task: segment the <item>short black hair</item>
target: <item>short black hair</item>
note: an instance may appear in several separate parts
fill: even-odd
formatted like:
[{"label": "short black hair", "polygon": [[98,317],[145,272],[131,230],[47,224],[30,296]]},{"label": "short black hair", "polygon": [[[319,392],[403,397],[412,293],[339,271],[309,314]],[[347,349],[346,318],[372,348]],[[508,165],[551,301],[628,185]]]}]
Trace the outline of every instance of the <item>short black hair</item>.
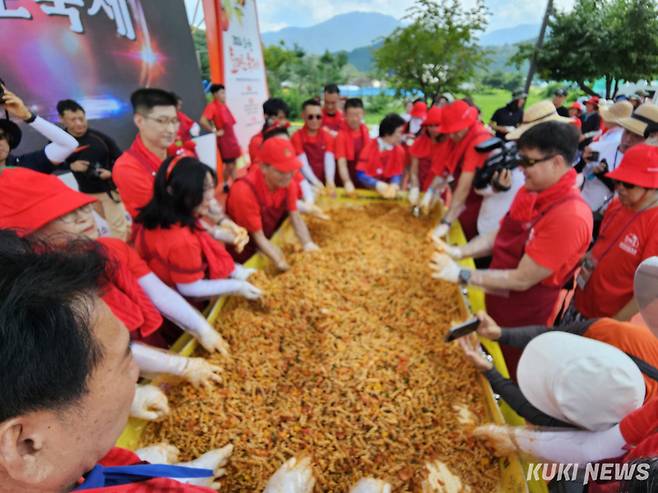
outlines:
[{"label": "short black hair", "polygon": [[210,93],[213,94],[214,94],[222,90],[225,90],[225,86],[222,84],[212,84],[210,87]]},{"label": "short black hair", "polygon": [[59,115],[63,116],[65,111],[69,111],[74,112],[81,111],[85,113],[84,109],[79,103],[74,100],[70,99],[66,99],[64,100],[60,100],[57,104],[56,108]]},{"label": "short black hair", "polygon": [[333,83],[331,83],[324,86],[324,93],[333,94],[340,94],[340,91],[339,86]]},{"label": "short black hair", "polygon": [[302,111],[303,111],[309,106],[314,106],[321,107],[321,103],[316,99],[312,98],[305,100],[302,104]]},{"label": "short black hair", "polygon": [[88,391],[88,380],[104,356],[103,347],[94,335],[92,313],[96,298],[105,284],[107,267],[105,254],[100,244],[89,240],[75,240],[62,247],[56,248],[42,241],[20,238],[13,230],[0,230],[0,387],[2,391],[0,402],[0,422],[32,412],[42,410],[65,411],[67,407],[79,401]]},{"label": "short black hair", "polygon": [[263,132],[263,138],[262,142],[264,142],[274,137],[282,135],[289,136],[289,133],[287,128],[285,127],[279,126]]},{"label": "short black hair", "polygon": [[[146,229],[168,228],[176,224],[194,229],[197,219],[194,215],[194,209],[203,202],[205,178],[210,173],[216,186],[217,180],[216,173],[209,167],[192,157],[179,158],[174,156],[166,159],[161,165],[155,177],[153,196],[146,206],[141,209],[134,222],[143,224]],[[168,169],[174,159],[179,159],[171,170]]]},{"label": "short black hair", "polygon": [[276,117],[279,112],[283,112],[287,116],[289,115],[290,109],[287,103],[283,99],[279,98],[270,98],[263,103],[263,112],[266,117]]},{"label": "short black hair", "polygon": [[177,106],[177,101],[174,94],[165,90],[157,88],[141,88],[133,92],[130,99],[134,113],[143,112],[149,113],[155,106]]},{"label": "short black hair", "polygon": [[525,131],[518,140],[517,144],[519,149],[535,149],[547,155],[554,154],[562,155],[568,166],[572,164],[576,156],[579,142],[579,134],[575,126],[568,123],[553,121],[546,121],[538,124]]},{"label": "short black hair", "polygon": [[393,135],[398,128],[403,126],[407,123],[398,113],[392,113],[385,116],[380,123],[379,128],[379,137],[384,137],[388,136]]},{"label": "short black hair", "polygon": [[364,104],[361,98],[348,98],[345,103],[345,111],[350,108],[357,108],[364,109]]}]

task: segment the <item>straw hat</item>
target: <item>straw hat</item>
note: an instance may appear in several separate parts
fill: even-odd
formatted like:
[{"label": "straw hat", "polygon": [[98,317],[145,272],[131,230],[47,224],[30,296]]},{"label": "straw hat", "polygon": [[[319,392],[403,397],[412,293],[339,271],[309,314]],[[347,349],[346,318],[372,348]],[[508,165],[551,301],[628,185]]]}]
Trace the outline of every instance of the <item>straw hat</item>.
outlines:
[{"label": "straw hat", "polygon": [[520,126],[507,134],[506,137],[509,140],[516,140],[528,129],[540,123],[548,121],[559,121],[567,123],[571,123],[573,119],[560,116],[551,100],[544,100],[534,104],[525,110],[523,116],[523,120]]},{"label": "straw hat", "polygon": [[643,136],[647,126],[650,123],[658,123],[658,106],[652,103],[645,103],[640,105],[630,117],[620,119],[618,123],[620,125],[627,130],[638,135]]},{"label": "straw hat", "polygon": [[630,412],[642,406],[646,390],[644,378],[636,363],[625,353],[612,345],[585,337],[558,331],[550,331],[533,338],[525,348],[519,362],[517,373],[520,390],[532,405],[550,416],[584,429],[594,431],[606,430],[618,423]]},{"label": "straw hat", "polygon": [[606,122],[615,124],[619,124],[619,119],[630,117],[633,111],[633,106],[630,102],[626,100],[622,100],[613,104],[609,106],[602,106],[600,109],[600,114],[602,119]]}]

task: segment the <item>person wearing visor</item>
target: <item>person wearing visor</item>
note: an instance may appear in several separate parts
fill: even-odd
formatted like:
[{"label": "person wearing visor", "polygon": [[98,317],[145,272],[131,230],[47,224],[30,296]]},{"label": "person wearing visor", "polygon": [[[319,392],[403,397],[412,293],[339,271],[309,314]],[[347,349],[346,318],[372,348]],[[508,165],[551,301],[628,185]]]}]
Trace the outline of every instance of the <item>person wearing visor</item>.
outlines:
[{"label": "person wearing visor", "polygon": [[288,271],[289,266],[281,249],[269,241],[284,220],[289,217],[296,235],[305,251],[314,251],[320,249],[312,240],[307,227],[297,208],[297,201],[300,194],[298,182],[294,178],[301,166],[291,142],[286,138],[275,137],[265,141],[260,150],[262,163],[256,166],[252,166],[245,177],[236,181],[227,198],[226,211],[234,221],[249,232],[251,241],[240,254],[231,249],[231,253],[236,261],[242,263],[259,251],[271,260],[279,271]]},{"label": "person wearing visor", "polygon": [[228,344],[187,301],[161,281],[131,247],[119,239],[106,237],[99,238],[92,212],[94,198],[71,189],[55,176],[42,174],[26,169],[17,168],[4,170],[0,175],[0,228],[15,230],[20,236],[45,241],[56,246],[73,239],[94,241],[110,260],[107,276],[109,280],[101,298],[127,329],[133,342],[132,349],[141,371],[145,373],[166,373],[179,376],[197,385],[208,385],[219,380],[219,368],[209,364],[202,358],[187,358],[160,351],[153,347],[168,348],[179,334],[181,330],[163,326],[163,315],[178,326],[183,327],[209,352],[218,351],[228,356]]},{"label": "person wearing visor", "polygon": [[629,320],[639,310],[633,298],[633,276],[638,266],[644,259],[658,254],[658,148],[641,143],[626,152],[618,168],[605,176],[614,181],[617,196],[609,205],[603,218],[598,239],[584,258],[576,281],[577,285],[572,303],[564,314],[563,320],[567,322],[600,317],[610,317],[620,320]]},{"label": "person wearing visor", "polygon": [[[557,330],[568,330],[574,334],[583,330],[581,339],[594,339],[608,344],[626,353],[642,373],[646,389],[645,401],[642,406],[627,413],[617,424],[590,431],[549,430],[545,428],[512,427],[493,425],[487,425],[477,428],[474,434],[499,456],[521,453],[527,454],[541,462],[551,462],[567,464],[577,463],[583,466],[601,461],[619,463],[627,463],[646,457],[658,456],[658,398],[656,392],[658,373],[657,364],[658,330],[658,257],[651,257],[642,262],[635,273],[634,282],[635,295],[643,319],[647,326],[636,325],[608,319],[589,320],[579,325],[563,326]],[[589,483],[587,492],[610,493],[621,491],[619,481]],[[512,332],[485,323],[480,331],[484,337],[501,338],[517,337]],[[601,397],[594,397],[593,401],[580,401],[587,411],[585,419],[597,419],[601,416],[598,405]],[[588,381],[582,384],[582,391],[587,394],[596,391],[611,402],[617,401],[617,395],[597,389],[596,384]],[[556,332],[541,327],[529,327],[521,329],[528,338],[538,333],[541,338]],[[553,349],[561,362],[563,353],[571,354],[571,349],[565,345]],[[531,371],[542,371],[536,361]],[[535,395],[533,399],[545,401],[545,397]],[[608,362],[602,362],[603,368],[607,367]],[[609,410],[610,402],[603,405]],[[546,405],[547,409],[552,406],[554,402]],[[600,381],[604,390],[606,383]],[[532,394],[537,389],[528,389]]]},{"label": "person wearing visor", "polygon": [[[453,178],[438,177],[434,180],[445,183],[456,182],[453,197],[449,208],[441,222],[431,234],[437,238],[441,238],[447,235],[453,222],[458,219],[467,238],[471,239],[477,236],[477,219],[482,199],[474,190],[472,186],[475,172],[479,168],[483,166],[486,159],[486,154],[479,153],[475,150],[475,146],[491,138],[491,134],[478,119],[478,110],[463,100],[458,100],[442,108],[442,122],[438,132],[445,134],[453,141],[453,149],[446,165],[446,171]],[[435,182],[431,188],[435,188]]]},{"label": "person wearing visor", "polygon": [[[43,173],[52,173],[75,151],[78,146],[76,139],[57,126],[45,120],[29,110],[22,100],[12,92],[8,90],[0,79],[0,95],[0,111],[4,114],[0,121],[0,170],[6,167],[25,167]],[[17,155],[10,153],[18,147],[22,139],[22,131],[17,124],[9,120],[10,116],[22,121],[51,142],[40,150],[21,155]]]},{"label": "person wearing visor", "polygon": [[[571,164],[577,152],[578,138],[577,131],[572,125],[559,121],[550,121],[537,124],[524,131],[518,141],[519,157],[525,180],[524,186],[520,188],[498,229],[488,234],[479,236],[462,247],[455,247],[436,240],[437,250],[432,259],[433,278],[463,285],[474,285],[485,289],[487,311],[499,325],[510,327],[550,323],[562,287],[571,276],[590,244],[592,232],[592,213],[576,187],[576,173]],[[454,259],[493,256],[489,269],[472,270],[460,267]],[[503,345],[502,349],[511,375],[515,375],[516,364],[520,355],[519,349]]]}]

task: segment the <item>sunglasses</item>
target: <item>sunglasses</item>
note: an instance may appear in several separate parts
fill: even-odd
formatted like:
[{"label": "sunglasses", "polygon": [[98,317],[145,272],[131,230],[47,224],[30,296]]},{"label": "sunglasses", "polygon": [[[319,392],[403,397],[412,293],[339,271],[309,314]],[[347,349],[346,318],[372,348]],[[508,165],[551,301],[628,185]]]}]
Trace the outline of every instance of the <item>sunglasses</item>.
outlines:
[{"label": "sunglasses", "polygon": [[628,183],[623,181],[615,180],[615,184],[616,186],[620,186],[628,190],[631,190],[637,187],[638,186],[630,183]]},{"label": "sunglasses", "polygon": [[322,115],[309,115],[305,118],[308,120],[320,120],[322,119]]},{"label": "sunglasses", "polygon": [[533,159],[523,155],[519,154],[518,159],[519,166],[525,169],[532,167],[536,164],[554,158],[559,154],[555,154],[537,159]]}]

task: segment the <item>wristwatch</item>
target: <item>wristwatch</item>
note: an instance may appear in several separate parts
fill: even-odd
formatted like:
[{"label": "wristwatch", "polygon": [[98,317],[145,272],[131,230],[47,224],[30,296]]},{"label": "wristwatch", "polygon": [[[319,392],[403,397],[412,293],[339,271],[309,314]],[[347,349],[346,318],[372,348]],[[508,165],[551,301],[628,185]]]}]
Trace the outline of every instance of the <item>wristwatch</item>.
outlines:
[{"label": "wristwatch", "polygon": [[470,281],[472,272],[470,269],[460,269],[458,277],[458,280],[461,285],[468,285]]},{"label": "wristwatch", "polygon": [[31,112],[29,117],[27,119],[23,120],[26,124],[30,124],[34,122],[36,119],[38,115],[36,113],[32,112]]}]

